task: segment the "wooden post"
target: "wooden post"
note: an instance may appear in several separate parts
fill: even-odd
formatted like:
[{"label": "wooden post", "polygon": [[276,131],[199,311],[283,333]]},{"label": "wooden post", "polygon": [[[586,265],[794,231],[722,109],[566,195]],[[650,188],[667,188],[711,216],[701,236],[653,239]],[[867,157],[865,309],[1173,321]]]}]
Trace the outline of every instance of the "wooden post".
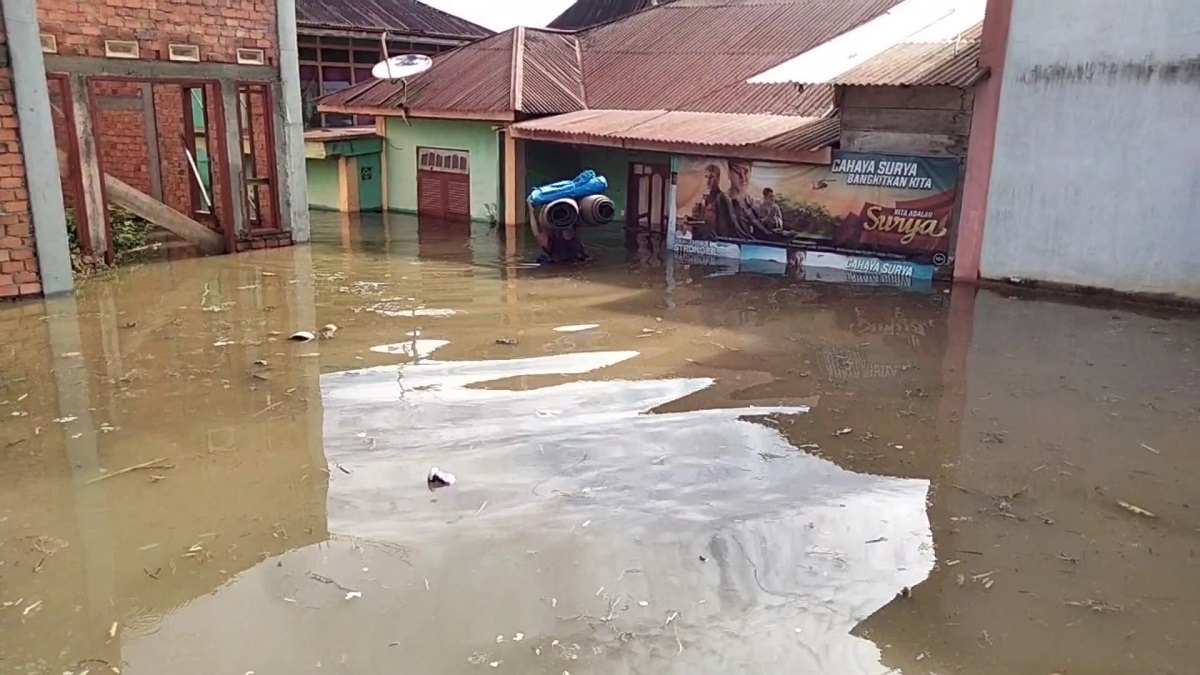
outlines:
[{"label": "wooden post", "polygon": [[[247,232],[249,219],[247,203],[247,188],[245,180],[243,129],[241,123],[241,100],[236,82],[221,81],[220,88],[224,121],[227,171],[212,173],[224,176],[227,182],[224,193],[230,196],[232,204],[232,224],[235,240],[243,239]],[[210,149],[211,162],[220,161]]]},{"label": "wooden post", "polygon": [[88,243],[92,253],[102,255],[108,250],[108,222],[104,194],[104,183],[99,160],[86,78],[81,75],[69,75],[69,94],[72,100],[74,131],[79,151],[78,163],[82,185],[81,204],[76,204],[76,208],[81,208],[86,212],[88,227]]},{"label": "wooden post", "polygon": [[508,224],[522,224],[526,222],[526,177],[525,144],[524,140],[513,138],[507,130],[504,134],[504,206],[503,223]]},{"label": "wooden post", "polygon": [[353,156],[341,156],[338,161],[339,187],[339,212],[360,212],[358,164],[357,158]]},{"label": "wooden post", "polygon": [[388,151],[389,147],[387,138],[387,118],[382,116],[375,117],[376,127],[376,133],[383,141],[381,145],[380,156],[381,204],[381,209],[385,214],[389,209],[390,200],[389,195],[390,189],[388,175]]},{"label": "wooden post", "polygon": [[[147,147],[150,175],[151,191],[150,196],[159,201],[164,201],[162,183],[162,169],[159,148],[159,137],[157,128],[156,107],[152,83],[146,82],[141,84],[140,88],[143,106],[144,136]],[[190,118],[192,113],[191,100],[187,88],[182,88],[184,114]],[[189,184],[194,179],[189,175]]]}]

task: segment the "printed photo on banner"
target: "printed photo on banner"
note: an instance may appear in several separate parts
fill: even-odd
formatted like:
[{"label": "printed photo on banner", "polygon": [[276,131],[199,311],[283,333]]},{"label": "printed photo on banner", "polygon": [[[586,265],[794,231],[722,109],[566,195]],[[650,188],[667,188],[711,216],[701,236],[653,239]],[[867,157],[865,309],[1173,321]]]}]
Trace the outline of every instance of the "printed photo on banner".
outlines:
[{"label": "printed photo on banner", "polygon": [[683,240],[762,244],[792,249],[846,253],[863,253],[935,266],[946,265],[951,251],[950,222],[957,192],[958,159],[917,157],[834,151],[830,166],[788,164],[735,159],[681,157],[678,170],[676,242]]}]

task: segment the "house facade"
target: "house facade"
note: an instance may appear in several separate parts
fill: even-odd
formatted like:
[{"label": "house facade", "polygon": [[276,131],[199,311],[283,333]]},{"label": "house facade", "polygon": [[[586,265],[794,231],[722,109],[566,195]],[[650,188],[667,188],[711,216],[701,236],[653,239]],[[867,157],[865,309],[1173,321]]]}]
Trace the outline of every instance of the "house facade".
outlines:
[{"label": "house facade", "polygon": [[[431,70],[404,83],[375,82],[323,97],[319,108],[327,113],[376,115],[384,134],[388,208],[431,217],[526,223],[528,190],[591,168],[605,177],[623,225],[661,236],[682,253],[701,259],[742,257],[783,267],[807,261],[853,267],[867,274],[932,275],[936,267],[947,273],[953,262],[952,224],[972,105],[971,91],[982,75],[976,66],[982,2],[937,31],[906,41],[883,42],[867,38],[894,23],[896,35],[913,36],[917,30],[899,30],[945,5],[947,0],[856,0],[833,12],[825,3],[796,3],[781,7],[750,2],[721,5],[665,3],[583,31],[516,28],[439,57]],[[737,198],[737,224],[704,224],[710,174],[716,190]],[[748,54],[738,36],[699,28],[735,21],[762,36],[761,47]],[[916,173],[901,177],[864,177],[862,170],[849,172],[862,184],[848,185],[834,174],[872,162],[882,169]],[[854,39],[833,52],[840,68],[820,70],[810,64],[829,63],[828,43],[848,34]],[[881,226],[868,222],[867,209],[878,200],[888,214]],[[627,46],[644,42],[655,35],[653,58]],[[899,25],[890,9],[918,4]],[[765,188],[772,188],[781,203],[766,203]],[[847,253],[865,253],[870,260],[852,261]],[[888,157],[920,158],[904,164]]]},{"label": "house facade", "polygon": [[[8,196],[3,204],[12,227],[1,240],[0,294],[7,297],[66,292],[73,287],[71,253],[113,260],[111,209],[120,208],[168,230],[187,244],[211,253],[288,245],[309,239],[296,65],[294,5],[289,2],[251,2],[234,5],[152,0],[119,11],[105,4],[49,1],[4,4],[5,56],[0,95],[12,97],[6,126],[16,137],[3,146]],[[208,151],[209,163],[196,162],[202,147]]]},{"label": "house facade", "polygon": [[297,19],[299,74],[305,134],[305,155],[310,208],[346,212],[384,209],[384,170],[381,151],[383,140],[375,131],[375,118],[369,115],[325,114],[317,111],[316,100],[321,96],[372,81],[372,67],[389,56],[412,54],[435,56],[494,34],[485,28],[415,0],[382,0],[367,4],[345,1],[297,0]]},{"label": "house facade", "polygon": [[372,80],[370,69],[385,58],[385,44],[387,55],[418,54],[435,56],[493,34],[490,30],[415,0],[381,0],[367,4],[345,0],[297,0],[296,7],[301,89],[306,128],[369,126],[375,124],[372,117],[318,113],[315,102],[317,97]]}]

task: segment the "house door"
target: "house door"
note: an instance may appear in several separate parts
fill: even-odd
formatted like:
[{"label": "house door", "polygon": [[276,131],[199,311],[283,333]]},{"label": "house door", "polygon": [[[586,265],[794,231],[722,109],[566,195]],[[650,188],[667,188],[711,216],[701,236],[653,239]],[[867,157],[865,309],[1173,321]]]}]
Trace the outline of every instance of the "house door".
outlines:
[{"label": "house door", "polygon": [[629,180],[626,210],[627,216],[627,225],[657,233],[664,233],[668,219],[667,188],[669,184],[670,169],[668,165],[640,163],[634,162],[629,164]]},{"label": "house door", "polygon": [[459,221],[469,221],[471,217],[469,153],[465,151],[417,147],[417,205],[418,215],[439,219]]}]

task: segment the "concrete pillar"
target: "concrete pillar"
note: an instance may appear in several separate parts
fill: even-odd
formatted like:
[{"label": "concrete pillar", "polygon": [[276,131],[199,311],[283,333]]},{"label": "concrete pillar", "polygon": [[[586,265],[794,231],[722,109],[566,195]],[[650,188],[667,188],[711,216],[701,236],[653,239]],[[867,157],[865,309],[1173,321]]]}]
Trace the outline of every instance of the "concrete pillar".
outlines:
[{"label": "concrete pillar", "polygon": [[504,212],[502,216],[504,224],[523,224],[527,222],[528,211],[526,207],[527,190],[526,179],[525,141],[514,138],[508,133],[504,132]]},{"label": "concrete pillar", "polygon": [[43,293],[48,296],[71,292],[74,287],[59,166],[56,153],[45,149],[55,149],[54,131],[34,0],[2,0],[6,39],[10,58],[19,134],[23,150],[27,189]]},{"label": "concrete pillar", "polygon": [[279,46],[279,61],[281,72],[281,91],[279,112],[276,116],[277,140],[284,154],[279,170],[281,210],[286,227],[291,231],[294,243],[305,243],[311,239],[311,227],[308,209],[306,162],[304,153],[303,120],[296,25],[296,9],[295,0],[277,0],[277,26]]},{"label": "concrete pillar", "polygon": [[1000,96],[1012,8],[1012,0],[988,0],[982,29],[979,65],[990,69],[990,76],[978,86],[975,92],[958,227],[958,237],[955,250],[954,281],[975,283],[978,279],[981,259],[986,211],[1000,102]]}]

